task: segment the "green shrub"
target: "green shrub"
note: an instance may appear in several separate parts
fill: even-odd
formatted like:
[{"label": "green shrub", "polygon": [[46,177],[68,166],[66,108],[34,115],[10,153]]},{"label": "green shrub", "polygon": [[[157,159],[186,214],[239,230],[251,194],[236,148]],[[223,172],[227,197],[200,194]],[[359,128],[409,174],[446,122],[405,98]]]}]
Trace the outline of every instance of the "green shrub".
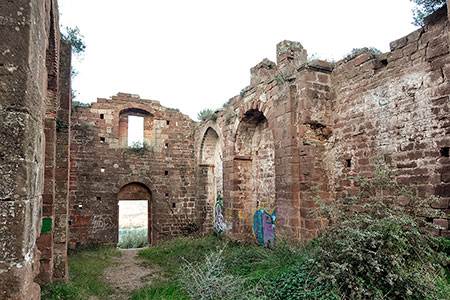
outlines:
[{"label": "green shrub", "polygon": [[119,241],[118,246],[123,249],[137,248],[141,248],[148,244],[148,239],[147,230],[143,230],[139,231],[137,230],[133,230],[126,233],[122,234]]},{"label": "green shrub", "polygon": [[299,299],[308,300],[326,300],[339,299],[339,297],[333,290],[332,282],[325,282],[317,283],[317,275],[314,271],[313,261],[309,260],[301,263],[273,277],[264,277],[259,284],[263,287],[263,297],[260,299],[283,300]]},{"label": "green shrub", "polygon": [[315,282],[319,285],[329,282],[333,284],[335,292],[345,299],[447,299],[450,288],[446,282],[444,268],[448,261],[444,253],[439,251],[439,240],[429,234],[427,230],[423,230],[422,216],[441,215],[440,211],[432,208],[431,204],[439,200],[434,197],[418,197],[417,189],[400,186],[395,179],[395,172],[387,167],[380,159],[375,162],[375,176],[371,178],[352,178],[361,189],[355,196],[347,195],[333,202],[317,200],[321,207],[315,213],[327,218],[331,226],[314,242],[312,248],[314,269],[312,273],[317,277]]},{"label": "green shrub", "polygon": [[338,294],[349,299],[445,299],[445,291],[450,292],[448,285],[438,286],[439,281],[444,278],[443,265],[445,261],[443,256],[434,250],[434,239],[421,235],[418,231],[402,229],[402,221],[394,218],[367,222],[366,226],[362,227],[356,222],[349,222],[344,225],[325,233],[315,242],[317,246],[314,251],[313,263],[316,269],[318,285],[327,282],[332,282]]},{"label": "green shrub", "polygon": [[200,121],[204,121],[211,120],[215,122],[216,121],[218,116],[217,115],[212,109],[202,109],[197,115],[198,120]]}]

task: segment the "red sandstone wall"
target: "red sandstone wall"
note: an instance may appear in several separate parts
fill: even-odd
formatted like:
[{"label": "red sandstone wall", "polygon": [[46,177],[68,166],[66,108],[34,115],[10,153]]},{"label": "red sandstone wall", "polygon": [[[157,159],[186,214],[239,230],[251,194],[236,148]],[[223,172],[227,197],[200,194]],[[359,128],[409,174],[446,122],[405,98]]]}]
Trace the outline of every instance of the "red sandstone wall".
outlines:
[{"label": "red sandstone wall", "polygon": [[[450,158],[445,157],[445,149],[450,147],[450,108],[449,104],[450,84],[450,64],[448,30],[448,21],[445,8],[430,18],[427,25],[405,37],[391,43],[391,52],[376,56],[362,52],[343,61],[338,62],[332,76],[334,116],[334,131],[333,162],[335,187],[338,195],[345,191],[352,190],[353,182],[345,179],[345,175],[368,174],[372,171],[371,161],[375,155],[384,154],[393,166],[398,169],[398,181],[405,184],[418,185],[420,194],[425,195],[435,194],[443,197],[441,202],[435,206],[449,213],[450,181]],[[443,227],[439,234],[450,237],[448,219],[427,219]],[[346,160],[351,160],[351,167],[346,167]]]},{"label": "red sandstone wall", "polygon": [[[35,278],[40,271],[47,273],[47,281],[51,279],[53,264],[53,230],[44,235],[42,239],[37,240],[41,232],[41,215],[49,216],[53,223],[53,207],[55,175],[54,170],[58,161],[55,157],[56,141],[55,126],[60,98],[70,94],[70,90],[60,90],[59,80],[70,82],[70,46],[66,47],[66,54],[61,60],[69,71],[60,72],[60,42],[57,5],[55,0],[36,0],[34,1],[3,1],[0,5],[0,34],[2,38],[0,46],[0,116],[2,127],[0,134],[1,151],[0,158],[0,173],[2,177],[0,184],[0,270],[0,299],[40,299],[40,289],[35,280],[41,282],[42,276]],[[36,246],[49,251],[42,253],[41,269],[39,265],[40,252]],[[66,252],[62,251],[60,257],[65,262]],[[61,228],[67,227],[67,223],[61,223]]]},{"label": "red sandstone wall", "polygon": [[[305,242],[316,236],[325,224],[307,214],[317,205],[312,198],[317,195],[328,200],[354,190],[353,182],[344,178],[349,175],[371,175],[373,170],[372,159],[377,154],[383,154],[398,170],[398,182],[418,185],[421,195],[440,195],[443,201],[435,206],[448,213],[450,193],[448,148],[450,143],[449,120],[449,38],[447,11],[443,9],[428,19],[427,26],[391,44],[392,52],[376,56],[366,51],[361,51],[333,65],[322,61],[306,62],[306,52],[299,43],[284,41],[277,46],[277,64],[265,59],[251,70],[251,84],[219,111],[217,120],[200,124],[196,136],[196,151],[202,151],[202,141],[207,128],[213,123],[223,143],[223,166],[225,233],[239,239],[252,239],[252,212],[260,206],[250,192],[255,186],[254,180],[260,175],[267,183],[271,173],[268,161],[260,165],[256,173],[251,170],[258,160],[251,155],[255,128],[245,123],[259,124],[251,116],[259,115],[272,131],[257,142],[266,144],[265,149],[274,148],[275,199],[269,206],[277,209],[276,222],[276,234],[287,235]],[[426,220],[442,226],[438,233],[449,237],[449,219],[430,219],[424,216]],[[202,184],[210,184],[208,180],[197,179]],[[208,201],[202,201],[202,205],[208,210]]]},{"label": "red sandstone wall", "polygon": [[[309,208],[308,200],[314,186],[318,185],[322,196],[330,197],[330,180],[323,159],[317,155],[326,148],[325,144],[331,131],[328,127],[332,124],[328,101],[331,66],[326,62],[306,63],[306,51],[299,43],[284,41],[277,46],[277,64],[265,59],[251,70],[251,84],[242,91],[240,96],[235,97],[218,113],[219,117],[215,122],[211,121],[199,125],[197,132],[197,151],[202,151],[202,143],[206,129],[213,123],[223,144],[223,195],[225,222],[225,233],[237,239],[253,239],[252,226],[253,213],[259,208],[264,208],[270,213],[276,208],[276,222],[277,234],[293,236],[299,239],[309,239],[317,232],[318,226],[306,218],[304,207]],[[315,231],[311,233],[310,228]]]},{"label": "red sandstone wall", "polygon": [[[195,211],[194,151],[193,144],[194,123],[186,116],[175,110],[162,107],[157,101],[145,100],[130,94],[120,93],[110,99],[100,99],[89,108],[74,108],[72,113],[71,138],[70,201],[70,247],[92,243],[117,244],[117,216],[118,194],[121,188],[130,183],[137,182],[146,186],[151,191],[150,218],[152,243],[169,236],[180,234],[197,221]],[[119,112],[128,110],[133,115],[145,114],[145,137],[149,150],[133,151],[126,147],[127,117]]]}]

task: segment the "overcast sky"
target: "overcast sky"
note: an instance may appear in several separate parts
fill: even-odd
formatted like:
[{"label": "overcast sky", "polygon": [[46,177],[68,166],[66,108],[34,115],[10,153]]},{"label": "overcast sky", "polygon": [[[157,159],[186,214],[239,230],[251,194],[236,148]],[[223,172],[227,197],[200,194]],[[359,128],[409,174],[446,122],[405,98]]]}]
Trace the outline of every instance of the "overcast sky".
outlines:
[{"label": "overcast sky", "polygon": [[275,61],[276,44],[283,40],[299,41],[310,53],[323,58],[339,60],[353,48],[375,47],[384,52],[389,51],[389,42],[408,34],[416,29],[411,23],[413,6],[409,0],[271,0],[229,0],[225,1],[207,0],[59,0],[62,26],[79,27],[87,46],[83,61],[73,63],[79,72],[72,86],[79,94],[76,100],[84,102],[96,101],[97,97],[106,98],[121,92],[137,94],[146,99],[159,100],[165,107],[176,108],[195,119],[198,112],[204,108],[217,108],[250,83],[250,68],[265,58]]}]

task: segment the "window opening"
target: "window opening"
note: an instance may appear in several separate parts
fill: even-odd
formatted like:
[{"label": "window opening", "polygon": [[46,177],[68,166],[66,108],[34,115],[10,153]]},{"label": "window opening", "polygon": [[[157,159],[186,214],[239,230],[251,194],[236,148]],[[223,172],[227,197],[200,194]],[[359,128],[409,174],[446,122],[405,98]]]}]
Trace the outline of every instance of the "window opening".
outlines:
[{"label": "window opening", "polygon": [[104,119],[104,114],[100,114],[100,119]]},{"label": "window opening", "polygon": [[441,156],[445,157],[449,157],[450,155],[450,147],[443,147],[443,149],[442,147],[440,151],[441,155]]},{"label": "window opening", "polygon": [[346,159],[346,166],[347,168],[351,168],[351,159]]},{"label": "window opening", "polygon": [[142,147],[144,143],[144,117],[138,116],[129,115],[128,118],[128,146],[131,147],[131,146]]}]

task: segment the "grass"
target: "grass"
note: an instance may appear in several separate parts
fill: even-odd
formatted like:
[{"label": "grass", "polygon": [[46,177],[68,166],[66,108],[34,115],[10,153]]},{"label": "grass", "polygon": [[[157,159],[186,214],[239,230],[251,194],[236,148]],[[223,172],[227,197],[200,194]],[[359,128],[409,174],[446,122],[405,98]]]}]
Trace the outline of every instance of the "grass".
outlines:
[{"label": "grass", "polygon": [[160,283],[156,284],[147,286],[137,291],[134,291],[132,295],[131,300],[145,300],[149,299],[156,300],[189,300],[189,298],[186,294],[181,288],[177,282],[172,281],[172,282],[167,281]]},{"label": "grass", "polygon": [[174,238],[160,243],[158,245],[139,251],[139,256],[144,259],[144,264],[149,266],[156,265],[161,268],[161,275],[164,277],[170,277],[177,272],[179,267],[183,261],[182,257],[188,260],[196,261],[204,258],[204,255],[220,247],[223,243],[221,240],[213,235],[208,235],[203,238],[183,237]]},{"label": "grass", "polygon": [[[220,251],[225,272],[242,280],[243,288],[248,291],[259,289],[256,298],[241,298],[245,299],[285,299],[276,295],[282,290],[293,289],[292,293],[300,295],[306,299],[339,299],[335,294],[324,294],[328,290],[333,291],[330,287],[326,286],[308,290],[307,285],[310,278],[310,269],[306,268],[311,258],[311,249],[294,245],[283,241],[278,241],[276,247],[270,248],[261,247],[253,243],[244,243],[227,241],[214,234],[210,234],[203,237],[180,237],[161,242],[157,245],[138,252],[144,266],[158,270],[158,276],[151,284],[132,292],[129,300],[146,300],[150,299],[159,300],[186,300],[190,299],[184,287],[185,282],[181,281],[180,272],[181,266],[187,261],[194,264],[201,265],[208,254]],[[42,300],[82,300],[87,299],[91,296],[96,296],[100,299],[106,299],[116,292],[102,278],[103,271],[114,264],[113,258],[121,254],[117,249],[100,247],[73,253],[69,256],[70,284],[51,284],[43,287]],[[445,287],[445,277],[441,283]],[[239,297],[234,300],[242,299]]]},{"label": "grass", "polygon": [[[154,287],[149,290],[151,291],[169,297],[174,288],[177,292],[182,293],[182,287],[177,283],[180,267],[185,260],[193,263],[203,261],[206,255],[212,252],[223,248],[222,256],[224,264],[228,273],[243,278],[246,287],[250,289],[256,287],[257,283],[264,277],[271,277],[283,272],[304,261],[306,254],[303,249],[284,241],[280,241],[276,247],[272,248],[265,248],[250,242],[243,243],[237,242],[225,241],[215,234],[210,234],[203,237],[180,237],[169,240],[147,249],[140,250],[139,254],[144,260],[144,264],[149,266],[156,265],[160,269],[161,275],[161,281]],[[152,298],[132,298],[135,299],[154,299]]]},{"label": "grass", "polygon": [[114,294],[114,290],[101,276],[104,270],[108,267],[114,264],[113,257],[122,255],[119,250],[109,247],[95,247],[90,249],[72,253],[69,257],[69,284],[57,283],[53,283],[42,287],[42,300],[73,300],[88,299],[90,295],[97,296],[101,298]]}]

